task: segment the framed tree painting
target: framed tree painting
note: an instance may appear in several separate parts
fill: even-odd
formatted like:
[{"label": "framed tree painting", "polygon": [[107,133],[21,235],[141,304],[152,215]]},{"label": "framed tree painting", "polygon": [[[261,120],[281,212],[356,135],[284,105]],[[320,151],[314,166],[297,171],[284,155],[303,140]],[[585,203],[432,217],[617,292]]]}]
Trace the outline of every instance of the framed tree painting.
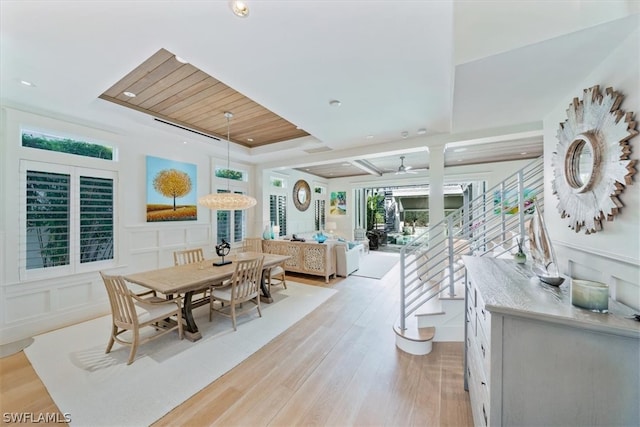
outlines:
[{"label": "framed tree painting", "polygon": [[147,205],[146,212],[147,222],[178,221],[197,221],[197,190],[196,185],[197,169],[196,165],[150,156],[146,156],[147,184]]},{"label": "framed tree painting", "polygon": [[330,197],[330,206],[329,215],[346,215],[347,206],[346,203],[346,192],[342,191],[336,192],[331,192]]}]

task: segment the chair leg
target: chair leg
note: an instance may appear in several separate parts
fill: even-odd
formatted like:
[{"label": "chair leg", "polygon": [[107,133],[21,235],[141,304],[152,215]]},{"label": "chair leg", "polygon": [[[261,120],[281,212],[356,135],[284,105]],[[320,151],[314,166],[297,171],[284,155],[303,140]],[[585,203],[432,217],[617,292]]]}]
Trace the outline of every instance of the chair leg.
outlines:
[{"label": "chair leg", "polygon": [[231,302],[231,314],[234,331],[237,331],[236,318],[235,307],[235,303],[233,302]]},{"label": "chair leg", "polygon": [[212,320],[212,312],[213,310],[214,300],[211,293],[210,299],[209,310],[209,322],[213,321]]},{"label": "chair leg", "polygon": [[285,289],[287,289],[286,281],[286,277],[284,273],[281,280],[284,288]]},{"label": "chair leg", "polygon": [[258,295],[256,298],[257,310],[259,314],[259,317],[262,317],[261,310],[260,300],[260,296]]},{"label": "chair leg", "polygon": [[114,344],[115,340],[114,338],[117,333],[117,326],[113,324],[112,325],[112,330],[110,338],[105,353],[106,354],[110,353],[111,350]]},{"label": "chair leg", "polygon": [[129,358],[127,365],[129,365],[133,363],[137,349],[139,340],[139,333],[138,329],[133,329],[134,335],[132,345]]}]

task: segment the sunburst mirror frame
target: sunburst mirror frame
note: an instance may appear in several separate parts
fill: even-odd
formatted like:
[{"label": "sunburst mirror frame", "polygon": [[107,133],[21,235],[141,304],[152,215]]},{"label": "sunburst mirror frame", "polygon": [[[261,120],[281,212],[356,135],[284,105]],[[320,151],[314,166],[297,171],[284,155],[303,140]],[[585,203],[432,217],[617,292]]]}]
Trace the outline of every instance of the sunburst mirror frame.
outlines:
[{"label": "sunburst mirror frame", "polygon": [[586,235],[603,230],[603,220],[612,221],[623,205],[618,197],[624,190],[626,185],[631,185],[636,161],[628,159],[631,152],[629,140],[638,134],[632,111],[626,113],[619,108],[624,96],[610,88],[606,88],[604,96],[597,85],[583,91],[583,99],[574,98],[567,111],[567,118],[559,127],[557,134],[558,144],[552,156],[552,165],[554,173],[553,193],[557,195],[559,202],[557,206],[562,218],[570,217],[569,227],[578,232],[584,227]]},{"label": "sunburst mirror frame", "polygon": [[304,180],[298,180],[295,184],[293,188],[293,200],[294,204],[299,211],[305,211],[309,208],[311,201],[311,196],[310,187],[308,183]]}]

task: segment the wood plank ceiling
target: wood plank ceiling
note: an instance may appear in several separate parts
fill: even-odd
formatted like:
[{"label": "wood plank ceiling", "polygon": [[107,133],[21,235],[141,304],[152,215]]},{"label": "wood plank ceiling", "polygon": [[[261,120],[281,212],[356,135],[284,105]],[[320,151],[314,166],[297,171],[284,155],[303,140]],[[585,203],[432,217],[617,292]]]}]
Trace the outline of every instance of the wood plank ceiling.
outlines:
[{"label": "wood plank ceiling", "polygon": [[[161,49],[101,94],[99,98],[148,114],[161,120],[224,140],[227,140],[227,127],[224,112],[229,111],[233,113],[230,129],[230,141],[251,148],[307,136],[308,133],[209,75],[190,64],[181,62],[174,54],[164,49]],[[126,96],[125,92],[135,94],[135,97]]]}]

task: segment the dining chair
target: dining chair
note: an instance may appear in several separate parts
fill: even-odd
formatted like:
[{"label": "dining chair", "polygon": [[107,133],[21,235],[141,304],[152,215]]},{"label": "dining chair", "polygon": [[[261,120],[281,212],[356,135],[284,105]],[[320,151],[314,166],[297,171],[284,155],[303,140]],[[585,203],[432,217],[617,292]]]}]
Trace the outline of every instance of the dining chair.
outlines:
[{"label": "dining chair", "polygon": [[176,251],[173,252],[174,262],[175,266],[194,263],[200,262],[204,260],[204,254],[202,248],[197,248],[191,249]]},{"label": "dining chair", "polygon": [[[280,264],[265,270],[265,276],[270,290],[272,285],[283,285],[284,289],[287,289],[286,282],[286,275],[284,266],[284,262]],[[262,238],[245,238],[243,242],[242,251],[245,252],[254,252],[263,253],[262,246]]]},{"label": "dining chair", "polygon": [[[235,269],[230,285],[222,287],[210,286],[210,293],[211,297],[210,302],[209,322],[212,320],[212,314],[214,310],[223,315],[231,318],[234,330],[237,330],[236,316],[256,308],[260,317],[262,317],[260,306],[260,286],[264,256],[259,257],[234,261],[235,265]],[[244,302],[251,302],[255,305],[242,308]],[[214,308],[214,301],[218,301],[222,304],[220,308]],[[240,312],[235,308],[240,305]]]},{"label": "dining chair", "polygon": [[262,247],[262,239],[263,238],[260,237],[256,238],[247,238],[243,239],[242,252],[256,252],[261,253],[263,252]]},{"label": "dining chair", "polygon": [[[112,315],[112,326],[111,335],[105,353],[110,353],[115,342],[131,346],[129,357],[127,365],[133,363],[138,346],[172,331],[178,329],[179,339],[183,340],[183,329],[181,309],[181,298],[166,300],[154,297],[145,299],[132,292],[127,286],[126,282],[122,276],[108,275],[100,272],[108,294]],[[140,330],[148,326],[152,327],[158,332],[145,338],[140,338]],[[132,331],[132,341],[128,341],[119,336],[127,331]],[[175,320],[171,319],[175,315]]]},{"label": "dining chair", "polygon": [[[204,253],[202,248],[195,248],[193,249],[181,250],[173,252],[174,262],[175,266],[204,262]],[[201,294],[201,295],[194,299],[194,301],[207,299],[209,287],[208,286],[194,293],[194,296]]]}]

